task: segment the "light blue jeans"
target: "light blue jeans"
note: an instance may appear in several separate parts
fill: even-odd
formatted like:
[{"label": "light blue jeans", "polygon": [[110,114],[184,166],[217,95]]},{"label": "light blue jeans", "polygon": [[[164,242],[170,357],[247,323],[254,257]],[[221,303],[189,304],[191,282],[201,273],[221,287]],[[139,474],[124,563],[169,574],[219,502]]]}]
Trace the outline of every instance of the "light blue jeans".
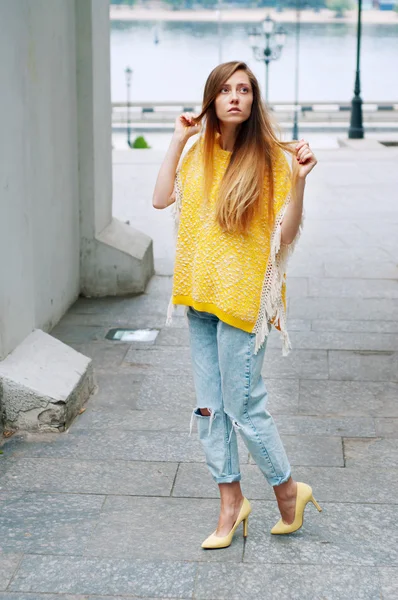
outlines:
[{"label": "light blue jeans", "polygon": [[[229,483],[241,480],[236,430],[240,433],[249,452],[271,486],[279,485],[289,479],[291,472],[290,465],[273,418],[266,409],[267,391],[261,374],[266,344],[254,355],[255,334],[230,326],[211,313],[196,310],[189,306],[187,311],[193,372],[197,403],[192,415],[191,428],[196,419],[199,436],[204,449],[207,465],[214,480],[218,483]],[[207,409],[211,416],[203,416],[199,409]]]}]

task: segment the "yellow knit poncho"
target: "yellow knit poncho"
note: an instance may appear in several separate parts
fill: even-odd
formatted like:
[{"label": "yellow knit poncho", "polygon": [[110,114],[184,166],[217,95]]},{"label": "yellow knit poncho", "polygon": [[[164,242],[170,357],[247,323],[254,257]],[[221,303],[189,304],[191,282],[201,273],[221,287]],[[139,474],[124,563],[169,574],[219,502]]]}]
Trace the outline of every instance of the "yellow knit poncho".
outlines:
[{"label": "yellow knit poncho", "polygon": [[[291,177],[290,167],[282,150],[276,149],[273,165],[274,173],[274,198],[275,224],[271,232],[267,219],[267,211],[252,220],[249,235],[224,232],[215,220],[215,203],[222,179],[229,163],[231,152],[222,149],[217,138],[214,150],[214,175],[212,188],[208,202],[203,201],[203,175],[202,140],[198,140],[185,155],[177,172],[175,188],[176,198],[175,208],[176,224],[178,228],[172,295],[169,306],[167,324],[171,324],[174,305],[192,306],[195,310],[210,312],[226,323],[256,335],[255,353],[260,348],[269,332],[269,322],[273,323],[281,332],[283,340],[283,353],[288,354],[290,344],[286,328],[285,269],[288,254],[292,246],[280,246],[280,225],[287,205],[290,199]],[[268,200],[267,182],[264,183],[264,203]]]}]

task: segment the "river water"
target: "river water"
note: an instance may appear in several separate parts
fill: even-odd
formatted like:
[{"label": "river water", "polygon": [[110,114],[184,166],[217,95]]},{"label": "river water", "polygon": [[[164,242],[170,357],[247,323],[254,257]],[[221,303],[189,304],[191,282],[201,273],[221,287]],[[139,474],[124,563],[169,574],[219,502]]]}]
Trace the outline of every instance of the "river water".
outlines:
[{"label": "river water", "polygon": [[[128,64],[133,70],[131,93],[131,101],[175,101],[183,103],[201,100],[205,80],[209,73],[218,63],[219,49],[216,23],[166,22],[111,22],[111,88],[113,101],[126,101],[126,87],[124,69]],[[351,101],[355,74],[356,46],[356,25],[335,22],[335,24],[301,24],[299,99],[303,101]],[[363,25],[361,63],[362,97],[364,101],[398,101],[398,17],[396,25]],[[288,34],[281,58],[270,65],[269,101],[292,102],[294,97],[295,37],[295,24],[284,24]],[[259,79],[263,92],[265,76],[264,64],[254,60],[246,36],[251,24],[222,23],[222,61],[235,60],[246,61]],[[153,43],[156,35],[159,39],[159,44]]]}]

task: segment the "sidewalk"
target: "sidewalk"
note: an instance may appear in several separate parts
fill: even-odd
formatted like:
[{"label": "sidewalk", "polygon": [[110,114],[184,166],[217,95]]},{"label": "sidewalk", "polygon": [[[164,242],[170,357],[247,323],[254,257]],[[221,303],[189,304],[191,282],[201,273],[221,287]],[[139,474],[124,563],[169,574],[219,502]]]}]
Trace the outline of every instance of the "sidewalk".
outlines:
[{"label": "sidewalk", "polygon": [[[252,600],[395,600],[398,596],[398,257],[397,148],[317,150],[319,163],[307,184],[305,229],[289,269],[288,287],[290,332],[294,350],[283,359],[277,333],[269,339],[264,366],[270,396],[269,409],[275,416],[297,479],[310,483],[324,511],[319,514],[311,504],[306,508],[304,528],[289,537],[270,536],[270,529],[279,517],[274,495],[241,445],[242,488],[253,504],[246,543],[239,528],[230,549],[203,552],[199,544],[215,528],[219,505],[217,488],[208,474],[196,434],[188,436],[190,415],[195,402],[190,366],[187,325],[181,309],[172,328],[163,326],[171,285],[173,255],[171,210],[155,211],[151,206],[151,192],[162,152],[114,153],[114,214],[153,236],[157,273],[143,295],[133,298],[79,299],[51,334],[93,359],[99,389],[65,434],[16,434],[4,442],[0,459],[0,600],[57,600],[159,598]],[[158,327],[160,332],[154,344],[114,342],[104,339],[108,329]]]}]

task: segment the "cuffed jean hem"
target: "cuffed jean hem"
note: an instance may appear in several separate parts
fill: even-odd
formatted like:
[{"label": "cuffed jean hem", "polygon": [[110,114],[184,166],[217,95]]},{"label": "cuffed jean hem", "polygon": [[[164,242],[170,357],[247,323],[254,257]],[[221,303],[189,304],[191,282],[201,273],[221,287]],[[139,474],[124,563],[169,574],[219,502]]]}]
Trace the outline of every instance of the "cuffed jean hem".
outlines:
[{"label": "cuffed jean hem", "polygon": [[284,483],[288,481],[291,476],[291,470],[289,470],[287,474],[287,475],[280,477],[273,477],[272,479],[268,479],[268,481],[272,487],[275,487]]},{"label": "cuffed jean hem", "polygon": [[223,477],[215,477],[213,476],[214,481],[218,484],[226,483],[230,483],[237,482],[241,481],[241,475],[240,473],[235,475],[230,475]]}]

